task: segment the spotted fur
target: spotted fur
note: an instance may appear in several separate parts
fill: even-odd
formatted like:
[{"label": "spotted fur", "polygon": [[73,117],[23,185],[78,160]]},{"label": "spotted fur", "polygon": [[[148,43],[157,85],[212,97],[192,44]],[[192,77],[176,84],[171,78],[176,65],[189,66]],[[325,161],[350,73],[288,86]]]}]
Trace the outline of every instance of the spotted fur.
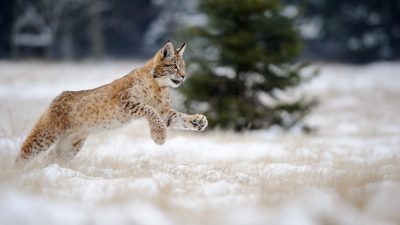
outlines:
[{"label": "spotted fur", "polygon": [[17,161],[31,158],[55,145],[54,151],[60,156],[70,159],[76,155],[82,147],[87,136],[93,133],[115,129],[128,124],[134,119],[145,118],[150,126],[150,134],[155,143],[160,145],[164,144],[167,135],[166,128],[201,131],[205,129],[208,123],[205,115],[188,115],[177,111],[172,108],[169,95],[169,87],[178,87],[185,80],[185,63],[182,56],[186,46],[182,45],[179,49],[175,50],[171,42],[167,42],[165,46],[157,52],[155,56],[142,67],[134,70],[125,76],[106,85],[91,90],[75,91],[65,91],[55,98],[36,124],[22,146]]}]

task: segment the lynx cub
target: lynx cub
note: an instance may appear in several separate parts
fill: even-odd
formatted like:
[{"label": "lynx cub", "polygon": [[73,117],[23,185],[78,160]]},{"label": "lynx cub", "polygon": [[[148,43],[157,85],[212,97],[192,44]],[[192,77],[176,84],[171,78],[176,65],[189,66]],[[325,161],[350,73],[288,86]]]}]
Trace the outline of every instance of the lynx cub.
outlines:
[{"label": "lynx cub", "polygon": [[186,46],[184,43],[179,49],[175,50],[172,43],[168,41],[162,49],[142,67],[134,70],[125,76],[106,85],[91,90],[75,91],[64,91],[52,101],[49,107],[43,114],[23,144],[18,157],[17,161],[28,159],[46,150],[55,143],[56,155],[68,160],[75,156],[82,147],[87,136],[92,133],[119,128],[138,118],[146,118],[150,127],[150,135],[156,144],[163,145],[166,139],[166,128],[201,131],[205,129],[208,123],[205,115],[189,115],[175,111],[171,105],[169,95],[169,87],[177,88],[185,80],[185,63],[182,57]]}]

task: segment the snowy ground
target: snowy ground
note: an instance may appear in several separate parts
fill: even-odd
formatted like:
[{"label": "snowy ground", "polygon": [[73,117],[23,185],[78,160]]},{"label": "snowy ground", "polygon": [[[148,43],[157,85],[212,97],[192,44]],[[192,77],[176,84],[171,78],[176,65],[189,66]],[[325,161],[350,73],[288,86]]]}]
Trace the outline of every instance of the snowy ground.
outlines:
[{"label": "snowy ground", "polygon": [[400,64],[379,63],[361,67],[340,65],[321,65],[321,75],[303,88],[320,99],[321,103],[307,119],[308,124],[319,128],[315,134],[307,135],[296,132],[284,133],[276,129],[240,134],[217,131],[202,133],[169,132],[169,138],[164,146],[157,146],[151,141],[145,121],[138,121],[123,129],[90,137],[81,153],[71,163],[46,165],[37,160],[22,169],[13,168],[13,161],[20,144],[35,121],[53,97],[63,90],[77,90],[91,88],[111,81],[123,75],[136,66],[135,62],[74,63],[12,62],[2,61],[0,65],[0,225],[29,224],[75,224],[129,224],[148,225],[189,224],[230,224],[234,225],[257,224],[297,225],[310,224],[400,224]]}]

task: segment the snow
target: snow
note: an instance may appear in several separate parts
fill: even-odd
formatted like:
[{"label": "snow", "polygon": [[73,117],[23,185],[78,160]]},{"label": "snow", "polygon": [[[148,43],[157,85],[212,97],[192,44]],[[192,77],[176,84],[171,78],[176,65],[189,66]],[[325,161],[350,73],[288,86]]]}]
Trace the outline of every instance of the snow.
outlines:
[{"label": "snow", "polygon": [[64,90],[77,90],[96,87],[118,78],[142,63],[125,61],[50,63],[31,61],[14,62],[1,61],[0,68],[0,224],[14,225],[23,224],[137,224],[141,225],[164,224],[280,224],[285,225],[298,224],[399,224],[400,192],[400,105],[400,63],[379,63],[363,66],[332,64],[320,64],[312,66],[321,68],[321,75],[300,88],[304,91],[320,99],[320,104],[305,121],[316,128],[316,132],[308,135],[293,131],[287,133],[275,127],[270,129],[239,134],[221,131],[210,131],[205,133],[169,131],[166,145],[156,146],[150,138],[146,121],[137,121],[122,129],[90,136],[81,152],[71,162],[47,162],[39,157],[21,169],[13,166],[15,156],[23,139],[52,98]]}]

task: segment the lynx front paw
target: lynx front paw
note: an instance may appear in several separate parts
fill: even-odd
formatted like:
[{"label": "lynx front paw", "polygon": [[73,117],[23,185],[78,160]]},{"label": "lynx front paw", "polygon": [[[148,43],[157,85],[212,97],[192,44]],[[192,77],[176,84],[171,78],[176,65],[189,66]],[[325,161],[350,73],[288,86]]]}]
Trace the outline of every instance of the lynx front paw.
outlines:
[{"label": "lynx front paw", "polygon": [[166,132],[166,128],[165,124],[161,124],[156,126],[151,129],[151,137],[155,143],[159,145],[163,145],[165,142],[167,133]]},{"label": "lynx front paw", "polygon": [[208,122],[205,116],[200,114],[196,114],[192,116],[192,120],[190,122],[193,127],[193,130],[202,131],[207,127],[208,123]]}]

